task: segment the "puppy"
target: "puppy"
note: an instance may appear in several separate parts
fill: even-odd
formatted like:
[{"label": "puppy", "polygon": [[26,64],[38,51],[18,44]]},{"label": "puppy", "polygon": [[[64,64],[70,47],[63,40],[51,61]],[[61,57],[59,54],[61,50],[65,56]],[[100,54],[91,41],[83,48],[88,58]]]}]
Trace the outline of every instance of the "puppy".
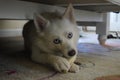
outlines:
[{"label": "puppy", "polygon": [[74,62],[76,59],[78,52],[76,46],[77,46],[77,42],[79,37],[79,34],[76,23],[74,16],[74,10],[71,4],[69,4],[69,5],[63,14],[61,14],[57,12],[47,12],[39,14],[35,14],[33,20],[31,20],[24,25],[23,32],[24,43],[25,49],[31,52],[31,59],[39,63],[50,65],[57,71],[60,72],[78,72],[79,70],[79,69],[78,65],[74,64]]}]

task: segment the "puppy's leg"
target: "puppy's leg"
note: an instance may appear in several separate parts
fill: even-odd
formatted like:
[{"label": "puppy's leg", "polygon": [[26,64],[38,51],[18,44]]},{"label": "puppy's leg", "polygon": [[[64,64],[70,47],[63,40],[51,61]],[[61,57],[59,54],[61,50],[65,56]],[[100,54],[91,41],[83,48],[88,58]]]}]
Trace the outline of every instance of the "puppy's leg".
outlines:
[{"label": "puppy's leg", "polygon": [[72,63],[69,71],[71,72],[75,72],[73,73],[79,72],[79,66],[73,63],[73,65]]},{"label": "puppy's leg", "polygon": [[69,60],[67,61],[69,61],[71,66],[69,71],[72,72],[79,72],[79,66],[74,63],[75,59],[76,61],[76,56],[73,57]]},{"label": "puppy's leg", "polygon": [[60,72],[68,72],[68,71],[70,68],[70,64],[67,59],[66,59],[62,57],[56,56],[52,54],[46,53],[40,53],[39,49],[35,47],[32,47],[32,55],[31,56],[32,60],[33,60],[40,63],[45,64],[51,64],[49,65],[53,66],[54,69]]}]

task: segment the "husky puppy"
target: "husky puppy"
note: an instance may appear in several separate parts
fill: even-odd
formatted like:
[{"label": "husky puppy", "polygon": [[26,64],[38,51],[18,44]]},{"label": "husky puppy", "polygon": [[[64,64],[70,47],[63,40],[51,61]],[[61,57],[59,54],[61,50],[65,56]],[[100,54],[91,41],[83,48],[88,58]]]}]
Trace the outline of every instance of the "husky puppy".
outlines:
[{"label": "husky puppy", "polygon": [[76,59],[77,53],[78,55],[77,49],[76,47],[79,36],[79,33],[77,27],[76,22],[74,18],[73,9],[72,5],[70,4],[65,11],[64,14],[60,14],[57,12],[48,13],[36,14],[35,13],[34,18],[35,19],[31,20],[24,25],[23,32],[24,41],[25,49],[31,51],[31,59],[36,62],[49,65],[53,67],[56,71],[61,72],[78,72],[79,70],[79,69],[78,65],[74,64],[74,62]]}]

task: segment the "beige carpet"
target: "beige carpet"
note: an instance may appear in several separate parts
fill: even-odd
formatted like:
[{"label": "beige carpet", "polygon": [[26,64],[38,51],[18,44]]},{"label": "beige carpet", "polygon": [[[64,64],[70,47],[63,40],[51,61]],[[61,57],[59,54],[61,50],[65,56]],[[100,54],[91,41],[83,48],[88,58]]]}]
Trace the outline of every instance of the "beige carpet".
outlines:
[{"label": "beige carpet", "polygon": [[[80,53],[77,58],[77,61],[75,61],[82,64],[79,64],[80,68],[80,72],[76,73],[58,73],[53,70],[49,67],[45,67],[44,65],[38,64],[34,62],[33,62],[26,56],[24,52],[22,52],[23,42],[22,44],[21,40],[8,40],[7,38],[5,44],[4,42],[5,40],[1,43],[0,48],[1,52],[0,53],[0,80],[94,80],[98,77],[104,76],[115,75],[120,75],[120,51],[114,51],[99,53],[94,54],[90,53]],[[8,47],[7,45],[13,45]]]},{"label": "beige carpet", "polygon": [[77,61],[82,63],[82,65],[80,65],[80,72],[76,73],[69,73],[63,74],[54,72],[51,68],[45,67],[44,66],[33,62],[20,53],[17,55],[11,54],[13,55],[7,56],[0,56],[0,80],[93,80],[97,77],[112,75],[120,75],[120,53],[116,51],[113,52],[107,53],[104,54],[104,55],[82,54],[78,56]]}]

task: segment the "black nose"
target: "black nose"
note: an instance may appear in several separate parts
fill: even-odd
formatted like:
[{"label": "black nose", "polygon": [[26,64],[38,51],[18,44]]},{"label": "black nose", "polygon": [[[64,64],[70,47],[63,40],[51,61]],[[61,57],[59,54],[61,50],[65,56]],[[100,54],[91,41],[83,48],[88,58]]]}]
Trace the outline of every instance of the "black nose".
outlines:
[{"label": "black nose", "polygon": [[68,53],[69,56],[74,56],[76,53],[76,51],[74,50],[70,50]]}]

